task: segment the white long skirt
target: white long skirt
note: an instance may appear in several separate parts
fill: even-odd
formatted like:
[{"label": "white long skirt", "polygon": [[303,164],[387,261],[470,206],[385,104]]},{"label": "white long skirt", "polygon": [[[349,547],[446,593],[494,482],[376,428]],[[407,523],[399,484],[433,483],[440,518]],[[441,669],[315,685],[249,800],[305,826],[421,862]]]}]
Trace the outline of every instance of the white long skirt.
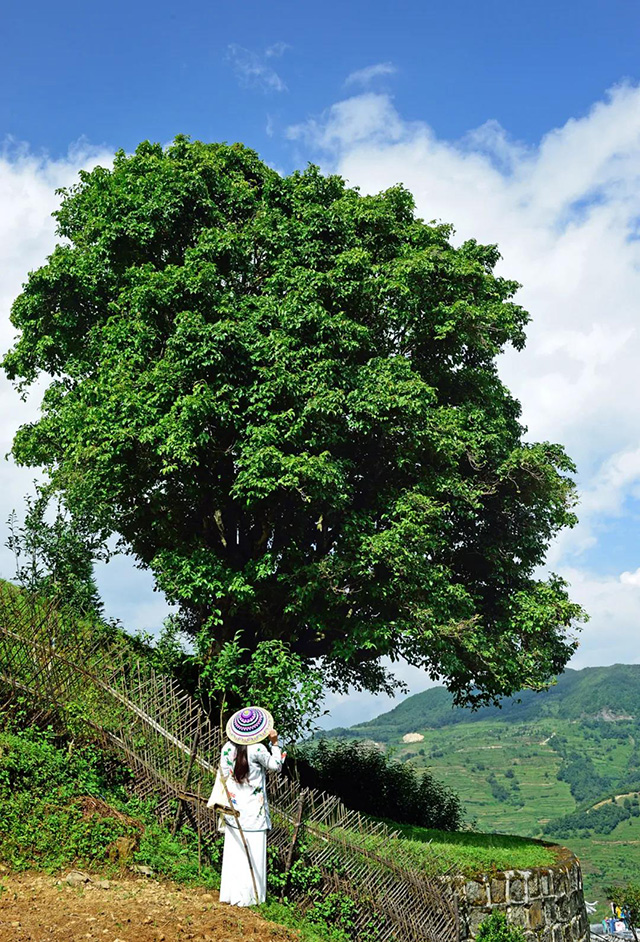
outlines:
[{"label": "white long skirt", "polygon": [[255,893],[246,851],[239,830],[226,825],[225,833],[219,902],[240,906],[249,906],[264,902],[266,895],[266,849],[267,831],[243,832],[248,847],[258,892],[258,900],[255,899]]}]

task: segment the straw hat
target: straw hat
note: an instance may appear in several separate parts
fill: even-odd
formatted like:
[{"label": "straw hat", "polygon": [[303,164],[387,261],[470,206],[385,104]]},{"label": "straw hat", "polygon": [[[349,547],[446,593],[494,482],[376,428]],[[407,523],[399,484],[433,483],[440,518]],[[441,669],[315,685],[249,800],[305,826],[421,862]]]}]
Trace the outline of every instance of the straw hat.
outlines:
[{"label": "straw hat", "polygon": [[252,706],[236,712],[229,720],[226,727],[227,736],[230,741],[239,745],[248,745],[255,744],[266,738],[273,727],[273,717],[268,711],[259,707]]}]

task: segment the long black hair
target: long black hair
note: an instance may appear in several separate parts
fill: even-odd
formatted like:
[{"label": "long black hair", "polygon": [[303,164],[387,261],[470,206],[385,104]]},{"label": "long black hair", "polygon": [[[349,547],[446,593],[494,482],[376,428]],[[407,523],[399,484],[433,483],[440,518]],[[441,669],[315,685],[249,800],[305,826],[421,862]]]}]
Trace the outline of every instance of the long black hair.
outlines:
[{"label": "long black hair", "polygon": [[238,784],[248,780],[249,766],[247,750],[247,745],[236,744],[236,754],[233,772],[233,777]]}]

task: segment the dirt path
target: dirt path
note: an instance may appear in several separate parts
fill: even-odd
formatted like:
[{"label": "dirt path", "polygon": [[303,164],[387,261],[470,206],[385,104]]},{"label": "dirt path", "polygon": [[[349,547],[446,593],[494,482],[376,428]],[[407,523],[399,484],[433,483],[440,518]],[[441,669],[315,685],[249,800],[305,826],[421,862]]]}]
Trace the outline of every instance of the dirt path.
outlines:
[{"label": "dirt path", "polygon": [[92,883],[71,887],[61,878],[39,874],[28,873],[0,875],[0,942],[84,942],[91,939],[112,942],[238,942],[245,939],[257,942],[289,942],[298,938],[297,933],[265,921],[252,912],[218,903],[218,893],[182,887],[145,878],[123,878],[108,882],[108,889]]},{"label": "dirt path", "polygon": [[[620,799],[629,798],[636,796],[640,796],[640,793],[636,790],[631,792],[620,794],[615,796],[616,801]],[[612,803],[613,799],[612,798],[608,798],[593,805],[592,808],[596,809],[608,803]]]}]

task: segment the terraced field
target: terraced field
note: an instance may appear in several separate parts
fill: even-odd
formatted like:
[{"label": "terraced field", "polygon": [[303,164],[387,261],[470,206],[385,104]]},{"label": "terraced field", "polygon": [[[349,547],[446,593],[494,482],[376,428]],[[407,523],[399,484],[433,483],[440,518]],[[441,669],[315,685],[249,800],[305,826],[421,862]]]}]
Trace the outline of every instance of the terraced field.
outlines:
[{"label": "terraced field", "polygon": [[[463,800],[470,818],[477,819],[482,829],[530,836],[541,831],[541,826],[553,817],[573,811],[576,806],[568,785],[556,778],[562,761],[546,741],[554,731],[548,727],[512,727],[488,721],[467,727],[462,724],[437,730],[423,730],[424,741],[410,746],[397,744],[397,757],[409,762],[418,769],[430,768],[437,778],[453,788]],[[507,790],[508,796],[501,801],[492,794],[492,777]]]}]

